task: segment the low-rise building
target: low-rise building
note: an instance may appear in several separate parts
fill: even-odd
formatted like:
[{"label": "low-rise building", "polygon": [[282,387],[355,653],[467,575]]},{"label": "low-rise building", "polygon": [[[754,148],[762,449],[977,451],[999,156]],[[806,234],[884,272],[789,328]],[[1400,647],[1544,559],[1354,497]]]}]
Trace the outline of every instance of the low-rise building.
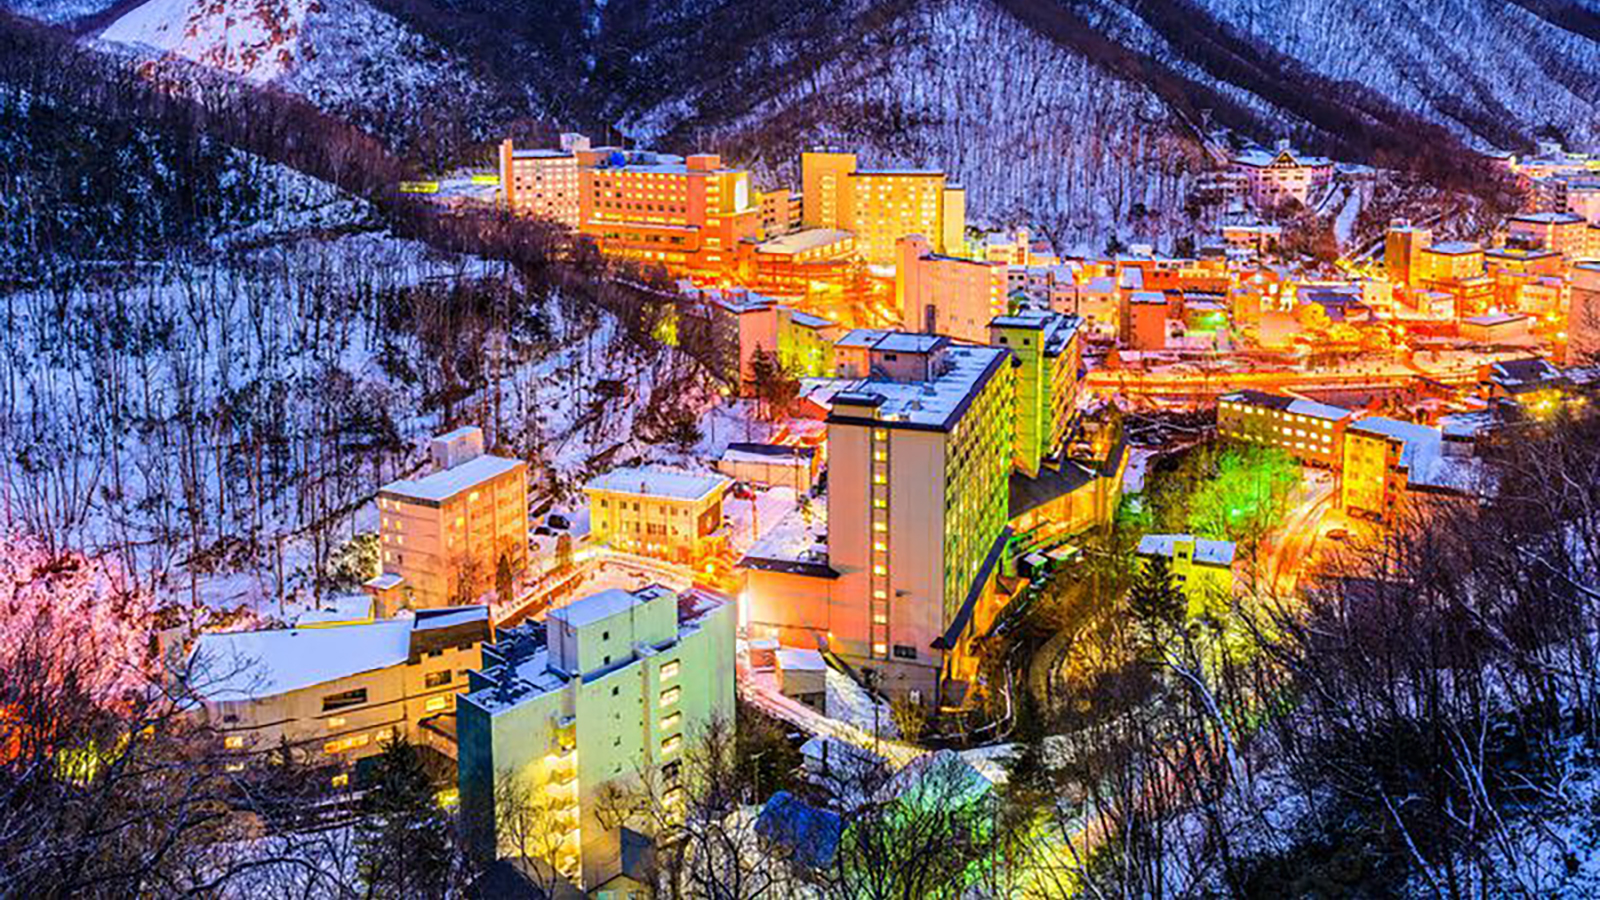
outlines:
[{"label": "low-rise building", "polygon": [[1387,524],[1393,524],[1405,508],[1408,491],[1465,492],[1465,471],[1453,457],[1444,454],[1443,437],[1439,429],[1421,424],[1377,416],[1356,420],[1346,427],[1340,492],[1341,504],[1348,512]]},{"label": "low-rise building", "polygon": [[731,443],[718,461],[717,469],[734,480],[771,486],[792,488],[799,496],[809,493],[815,483],[819,468],[817,448],[788,445],[740,442]]},{"label": "low-rise building", "polygon": [[[355,760],[381,752],[383,742],[400,738],[455,756],[449,725],[430,730],[430,722],[446,722],[454,714],[456,695],[467,689],[467,671],[479,667],[481,646],[491,637],[487,607],[468,606],[418,611],[414,616],[379,620],[368,623],[204,634],[197,639],[190,662],[201,704],[197,714],[218,733],[225,749],[245,760],[288,751],[296,761],[347,766]],[[339,785],[348,781],[348,771],[333,776]]]},{"label": "low-rise building", "polygon": [[377,497],[380,519],[380,576],[370,585],[380,601],[379,616],[391,616],[400,608],[428,608],[472,601],[494,586],[502,569],[517,575],[526,567],[528,530],[525,462],[485,453],[482,430],[469,425],[433,439],[429,450],[435,471],[421,478],[397,480],[381,487]]},{"label": "low-rise building", "polygon": [[1300,398],[1246,389],[1219,397],[1217,420],[1218,433],[1225,438],[1284,449],[1302,463],[1325,468],[1337,468],[1341,462],[1343,432],[1353,415],[1351,410]]},{"label": "low-rise building", "polygon": [[1583,216],[1568,212],[1544,212],[1515,215],[1507,220],[1507,241],[1526,247],[1546,249],[1561,254],[1570,260],[1585,258],[1589,254],[1588,222]]},{"label": "low-rise building", "polygon": [[1460,323],[1460,333],[1462,338],[1481,343],[1498,343],[1518,341],[1529,338],[1531,321],[1528,316],[1514,313],[1493,313],[1463,318]]},{"label": "low-rise building", "polygon": [[723,523],[723,497],[732,481],[722,475],[691,472],[663,467],[618,468],[592,479],[584,486],[590,502],[591,540],[627,552],[698,566],[724,548],[726,533]]},{"label": "low-rise building", "polygon": [[1280,140],[1273,151],[1257,148],[1240,153],[1233,159],[1233,168],[1247,179],[1250,197],[1258,206],[1271,207],[1290,200],[1307,205],[1313,193],[1328,183],[1333,175],[1333,162],[1327,158],[1296,154],[1286,140]]},{"label": "low-rise building", "polygon": [[1236,547],[1233,542],[1202,538],[1189,534],[1146,534],[1140,540],[1136,552],[1143,561],[1159,558],[1167,561],[1172,580],[1189,601],[1189,614],[1195,615],[1205,608],[1206,604],[1224,601],[1232,595],[1234,583],[1233,568]]},{"label": "low-rise building", "polygon": [[1141,351],[1166,349],[1168,339],[1168,300],[1163,294],[1152,291],[1123,292],[1120,316],[1122,329],[1121,342],[1125,348]]},{"label": "low-rise building", "polygon": [[1481,369],[1480,384],[1483,398],[1492,402],[1499,400],[1514,402],[1525,411],[1541,415],[1553,412],[1570,393],[1572,384],[1563,371],[1538,356],[1521,359],[1502,360],[1487,364]]},{"label": "low-rise building", "polygon": [[1431,282],[1477,277],[1483,274],[1485,255],[1481,245],[1463,241],[1446,241],[1429,245],[1421,253],[1420,273],[1415,273],[1410,283],[1425,285]]},{"label": "low-rise building", "polygon": [[[680,594],[658,585],[631,592],[613,589],[586,597],[550,613],[544,625],[520,625],[483,650],[484,665],[458,703],[459,791],[469,834],[481,852],[542,860],[584,889],[604,884],[617,874],[622,836],[604,801],[609,789],[626,790],[649,778],[659,799],[670,806],[688,774],[681,771],[684,754],[718,720],[731,726],[734,711],[735,625],[732,603],[701,591]],[[496,828],[518,812],[534,825],[514,832]],[[499,806],[518,796],[530,808],[510,811]]]}]

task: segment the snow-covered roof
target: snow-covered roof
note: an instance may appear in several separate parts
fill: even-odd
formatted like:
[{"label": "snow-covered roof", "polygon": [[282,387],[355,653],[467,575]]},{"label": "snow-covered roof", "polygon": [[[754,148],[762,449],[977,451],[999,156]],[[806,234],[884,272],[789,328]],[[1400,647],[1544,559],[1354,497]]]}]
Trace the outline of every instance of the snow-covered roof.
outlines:
[{"label": "snow-covered roof", "polygon": [[827,667],[825,660],[820,652],[814,649],[792,648],[779,648],[776,653],[777,665],[780,670],[789,671],[825,671]]},{"label": "snow-covered roof", "polygon": [[1350,416],[1352,412],[1344,408],[1296,397],[1269,393],[1253,389],[1243,389],[1219,397],[1220,401],[1268,408],[1298,415],[1302,415],[1338,422]]},{"label": "snow-covered roof", "polygon": [[934,168],[901,167],[897,168],[858,169],[851,175],[868,177],[877,176],[898,176],[927,177],[942,176],[946,174],[941,170]]},{"label": "snow-covered roof", "polygon": [[299,627],[345,623],[371,619],[373,614],[373,598],[366,593],[350,594],[325,598],[318,608],[303,613],[296,617],[295,625]]},{"label": "snow-covered roof", "polygon": [[574,628],[582,627],[618,614],[640,605],[655,594],[643,598],[635,593],[616,588],[612,588],[580,599],[549,613],[547,619],[563,622]]},{"label": "snow-covered roof", "polygon": [[1446,241],[1435,243],[1424,249],[1429,252],[1445,255],[1462,255],[1481,252],[1482,248],[1478,244],[1464,241]]},{"label": "snow-covered roof", "polygon": [[387,590],[399,587],[404,581],[404,577],[395,573],[384,572],[365,582],[363,586],[372,588],[376,590]]},{"label": "snow-covered roof", "polygon": [[773,254],[795,254],[836,244],[853,237],[852,232],[836,229],[814,228],[794,232],[776,237],[756,245],[755,249],[756,253]]},{"label": "snow-covered roof", "polygon": [[442,502],[465,491],[525,466],[522,461],[484,454],[476,457],[455,467],[438,471],[419,479],[402,479],[383,486],[379,493],[435,503]]},{"label": "snow-covered roof", "polygon": [[1529,319],[1527,315],[1501,312],[1475,316],[1462,319],[1462,324],[1483,327],[1490,327],[1508,324]]},{"label": "snow-covered roof", "polygon": [[1347,433],[1379,436],[1403,442],[1400,464],[1406,468],[1421,471],[1418,463],[1438,454],[1442,447],[1442,431],[1426,425],[1379,416],[1372,416],[1355,421],[1347,427]]},{"label": "snow-covered roof", "polygon": [[413,631],[431,630],[489,620],[486,606],[471,606],[410,618],[387,619],[363,624],[201,634],[191,655],[200,673],[198,691],[206,701],[222,701],[266,698],[405,663],[410,656]]},{"label": "snow-covered roof", "polygon": [[1587,221],[1583,216],[1569,212],[1537,212],[1512,215],[1508,221],[1536,224],[1573,224]]},{"label": "snow-covered roof", "polygon": [[543,148],[533,149],[513,149],[513,158],[571,158],[574,154],[563,150]]},{"label": "snow-covered roof", "polygon": [[[921,381],[897,381],[875,377],[854,381],[836,394],[834,399],[835,405],[846,395],[872,401],[877,407],[879,419],[888,425],[897,422],[948,429],[970,401],[986,383],[1009,353],[1007,349],[991,347],[951,346],[944,349],[941,358],[944,369],[932,379]],[[880,342],[874,349],[883,349]]]},{"label": "snow-covered roof", "polygon": [[1266,167],[1272,165],[1284,156],[1293,165],[1309,167],[1321,167],[1333,165],[1330,158],[1296,154],[1293,150],[1268,150],[1261,148],[1251,148],[1240,153],[1233,158],[1236,163],[1253,167]]},{"label": "snow-covered roof", "polygon": [[664,467],[648,466],[615,469],[595,477],[584,486],[586,491],[601,491],[661,497],[683,500],[699,500],[727,487],[731,481],[722,475],[698,473]]},{"label": "snow-covered roof", "polygon": [[1232,566],[1236,547],[1233,542],[1194,537],[1188,534],[1147,534],[1141,538],[1136,552],[1142,556],[1153,556],[1174,557],[1176,544],[1193,542],[1194,547],[1192,559],[1197,564],[1217,566]]}]

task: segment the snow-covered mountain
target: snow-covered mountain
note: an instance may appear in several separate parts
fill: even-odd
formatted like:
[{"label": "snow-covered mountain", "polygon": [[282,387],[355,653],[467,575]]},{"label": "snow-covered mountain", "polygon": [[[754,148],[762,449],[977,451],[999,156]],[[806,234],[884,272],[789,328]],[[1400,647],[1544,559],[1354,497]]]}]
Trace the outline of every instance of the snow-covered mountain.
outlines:
[{"label": "snow-covered mountain", "polygon": [[462,159],[520,120],[618,135],[679,151],[712,144],[778,180],[789,180],[799,148],[822,143],[855,146],[869,157],[943,164],[966,183],[976,216],[998,222],[1023,215],[1084,236],[1115,224],[1127,235],[1163,232],[1181,221],[1195,173],[1207,164],[1200,136],[1217,126],[1250,141],[1284,137],[1341,159],[1440,170],[1473,149],[1529,147],[1537,137],[1558,137],[1582,147],[1600,138],[1600,15],[1582,0],[792,0],[542,0],[535,9],[511,0],[143,0],[0,0],[25,14],[66,22],[119,47],[192,61],[301,94],[430,164]]}]

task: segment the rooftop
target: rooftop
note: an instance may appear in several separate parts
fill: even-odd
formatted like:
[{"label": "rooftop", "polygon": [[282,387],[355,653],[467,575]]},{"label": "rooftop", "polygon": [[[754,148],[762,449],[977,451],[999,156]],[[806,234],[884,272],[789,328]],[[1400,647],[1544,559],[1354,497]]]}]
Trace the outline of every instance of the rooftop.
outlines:
[{"label": "rooftop", "polygon": [[1516,214],[1509,217],[1509,221],[1539,224],[1569,224],[1582,223],[1587,221],[1583,216],[1568,212],[1539,212],[1535,213]]},{"label": "rooftop", "polygon": [[556,149],[539,148],[535,149],[513,149],[513,158],[573,158],[573,153]]},{"label": "rooftop", "polygon": [[1194,537],[1188,534],[1147,534],[1141,538],[1137,551],[1138,555],[1173,557],[1177,543],[1194,542],[1193,561],[1198,564],[1217,566],[1231,566],[1234,560],[1235,546],[1233,542]]},{"label": "rooftop", "polygon": [[812,504],[810,516],[798,507],[774,524],[749,550],[739,564],[743,568],[827,578],[837,577],[837,573],[830,567],[827,543],[826,503]]},{"label": "rooftop", "polygon": [[921,177],[941,177],[945,174],[942,170],[934,168],[899,167],[894,168],[857,169],[851,176],[898,176]]},{"label": "rooftop", "polygon": [[580,628],[608,618],[638,606],[665,593],[670,593],[669,589],[656,584],[636,592],[613,588],[582,598],[549,613],[547,620],[563,622],[574,628]]},{"label": "rooftop", "polygon": [[615,469],[595,477],[584,486],[586,491],[603,491],[686,500],[698,500],[727,487],[731,481],[722,475],[697,473],[664,467],[648,466]]},{"label": "rooftop", "polygon": [[[966,407],[1010,355],[1008,350],[994,347],[950,346],[944,349],[941,357],[942,371],[933,378],[923,381],[895,381],[885,378],[871,377],[850,382],[835,397],[835,404],[845,395],[871,400],[878,408],[878,420],[888,423],[902,423],[944,430],[952,427]],[[922,340],[934,337],[925,335],[902,335],[906,347],[920,346]],[[874,349],[888,349],[881,341],[874,345]],[[903,341],[897,340],[888,346],[900,346]],[[837,408],[830,418],[838,415]]]},{"label": "rooftop", "polygon": [[1422,463],[1439,453],[1442,445],[1442,431],[1426,425],[1379,416],[1371,416],[1355,421],[1347,427],[1347,433],[1353,433],[1384,437],[1402,442],[1401,465],[1414,470]]},{"label": "rooftop", "polygon": [[1352,413],[1348,409],[1301,398],[1264,392],[1252,389],[1243,389],[1220,397],[1220,401],[1244,404],[1269,408],[1295,414],[1334,421],[1339,421],[1349,417]]},{"label": "rooftop", "polygon": [[1448,241],[1444,242],[1437,242],[1426,248],[1426,251],[1446,255],[1464,255],[1479,252],[1483,249],[1476,243],[1461,241]]},{"label": "rooftop", "polygon": [[1470,317],[1462,319],[1462,324],[1467,324],[1484,327],[1491,327],[1529,319],[1527,315],[1500,312]]},{"label": "rooftop", "polygon": [[756,245],[755,252],[767,254],[795,254],[839,243],[853,237],[852,232],[836,229],[814,228],[794,232],[768,240]]},{"label": "rooftop", "polygon": [[201,634],[190,657],[203,665],[206,676],[198,691],[206,701],[222,701],[267,698],[403,663],[410,658],[413,632],[482,622],[487,638],[489,612],[485,606],[453,607],[448,618],[424,617],[387,619],[369,623],[327,627],[295,628]]},{"label": "rooftop", "polygon": [[525,466],[522,461],[484,454],[449,469],[440,470],[419,479],[403,479],[392,482],[380,488],[380,494],[387,494],[435,503],[444,501],[469,489]]}]

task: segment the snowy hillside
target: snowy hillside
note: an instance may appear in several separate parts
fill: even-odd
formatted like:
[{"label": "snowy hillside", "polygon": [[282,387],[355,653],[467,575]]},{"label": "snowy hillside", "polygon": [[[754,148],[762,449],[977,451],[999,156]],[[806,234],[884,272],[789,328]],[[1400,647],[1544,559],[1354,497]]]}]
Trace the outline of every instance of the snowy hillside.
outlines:
[{"label": "snowy hillside", "polygon": [[295,93],[404,149],[425,155],[433,143],[469,134],[478,140],[489,135],[477,117],[490,110],[497,95],[489,83],[470,72],[467,64],[363,0],[149,0],[118,17],[99,33],[99,39],[159,58],[177,58]]},{"label": "snowy hillside", "polygon": [[[1031,221],[1056,233],[1068,244],[1088,242],[1097,250],[1106,235],[1118,229],[1124,239],[1177,232],[1192,174],[1203,165],[1198,145],[1151,91],[1109,74],[1079,56],[1036,35],[985,0],[950,0],[915,7],[862,40],[850,42],[815,71],[795,78],[782,71],[761,80],[734,73],[706,90],[644,111],[627,126],[643,139],[682,140],[692,134],[786,183],[796,183],[799,151],[823,144],[858,149],[865,164],[917,163],[942,166],[966,187],[971,218],[996,224]],[[713,130],[699,123],[716,122],[728,99],[714,90],[729,83],[766,88],[758,101]],[[780,60],[799,52],[797,47],[769,46],[767,51]],[[853,12],[870,22],[871,4],[856,4]]]},{"label": "snowy hillside", "polygon": [[[1576,144],[1590,144],[1600,135],[1600,82],[1592,76],[1600,62],[1599,27],[1586,36],[1566,27],[1594,14],[1575,9],[1563,25],[1529,10],[1540,5],[1488,0],[1359,2],[1355,0],[1166,0],[1150,3],[1092,0],[1076,7],[1089,23],[1122,46],[1144,53],[1293,129],[1307,124],[1266,88],[1231,61],[1223,51],[1230,37],[1270,62],[1274,55],[1329,83],[1361,86],[1398,108],[1443,126],[1481,147],[1526,145],[1540,131],[1563,135]],[[1295,73],[1278,71],[1278,78],[1295,78]]]}]

